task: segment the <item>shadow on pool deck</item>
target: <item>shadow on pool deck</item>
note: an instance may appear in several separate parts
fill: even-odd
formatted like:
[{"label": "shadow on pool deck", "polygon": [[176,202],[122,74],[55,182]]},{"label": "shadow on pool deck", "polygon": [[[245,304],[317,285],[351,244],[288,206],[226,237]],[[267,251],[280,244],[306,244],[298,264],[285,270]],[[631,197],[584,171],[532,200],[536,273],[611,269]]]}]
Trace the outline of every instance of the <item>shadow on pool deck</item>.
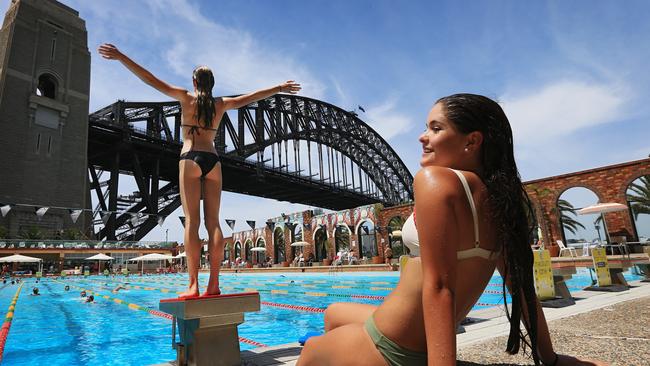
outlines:
[{"label": "shadow on pool deck", "polygon": [[261,351],[256,351],[256,349],[244,351],[241,352],[242,361],[241,366],[251,366],[284,365],[288,363],[291,364],[297,360],[303,348],[297,343],[275,347],[266,348]]}]

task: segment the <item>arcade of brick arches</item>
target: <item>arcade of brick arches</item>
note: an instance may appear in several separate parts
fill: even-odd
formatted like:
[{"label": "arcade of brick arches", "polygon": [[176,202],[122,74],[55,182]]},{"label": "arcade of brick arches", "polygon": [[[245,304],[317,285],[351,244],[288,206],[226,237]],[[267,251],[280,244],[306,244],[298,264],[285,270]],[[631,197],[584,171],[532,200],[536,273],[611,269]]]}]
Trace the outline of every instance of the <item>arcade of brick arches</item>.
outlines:
[{"label": "arcade of brick arches", "polygon": [[[230,237],[226,238],[225,257],[232,260],[238,256],[254,265],[268,255],[274,263],[291,262],[298,253],[297,248],[289,246],[293,241],[300,240],[309,243],[300,249],[306,258],[311,253],[316,254],[316,260],[333,258],[338,250],[345,249],[350,250],[357,258],[366,257],[374,263],[383,263],[383,254],[386,247],[394,243],[393,234],[413,211],[413,203],[390,207],[384,207],[380,204],[370,205],[316,216],[311,210],[269,219],[265,227],[252,230],[236,232]],[[533,204],[539,225],[546,245],[552,245],[563,237],[557,204],[559,198],[566,190],[576,187],[583,187],[595,192],[599,202],[613,202],[627,204],[626,191],[632,182],[645,175],[650,175],[650,158],[523,182]],[[610,235],[625,236],[629,242],[638,240],[631,211],[610,212],[604,215]],[[342,231],[347,233],[349,246],[345,248],[339,248],[335,237]],[[361,245],[362,236],[367,236],[370,231],[374,247],[369,251],[367,247]],[[259,253],[249,251],[255,247],[264,247],[266,251]],[[371,231],[360,226],[371,225]],[[275,243],[280,243],[284,248],[276,248]]]}]

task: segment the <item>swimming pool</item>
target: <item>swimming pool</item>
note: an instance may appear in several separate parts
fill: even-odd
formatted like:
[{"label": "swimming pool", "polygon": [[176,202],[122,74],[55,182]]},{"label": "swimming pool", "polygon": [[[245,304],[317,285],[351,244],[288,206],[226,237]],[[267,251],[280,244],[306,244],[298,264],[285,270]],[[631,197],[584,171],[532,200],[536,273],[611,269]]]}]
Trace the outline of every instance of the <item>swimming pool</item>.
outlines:
[{"label": "swimming pool", "polygon": [[[157,312],[159,299],[175,297],[177,291],[183,290],[186,282],[186,274],[179,275],[114,277],[97,276],[41,280],[37,285],[34,279],[26,279],[15,307],[15,313],[5,347],[2,363],[6,365],[32,365],[36,364],[61,365],[146,365],[169,361],[175,359],[175,352],[171,347],[171,321]],[[221,274],[221,286],[224,294],[256,290],[260,292],[262,304],[261,311],[246,314],[246,322],[239,326],[240,344],[242,350],[262,346],[271,346],[294,342],[307,331],[323,331],[323,310],[331,303],[343,301],[379,304],[398,282],[398,273],[359,273],[315,274]],[[502,300],[500,276],[495,275],[474,309],[478,309],[499,304]],[[580,269],[567,284],[570,290],[575,290],[592,284],[588,270]],[[0,309],[7,309],[17,291],[18,285],[0,285]],[[85,304],[79,294],[82,289],[96,291],[94,304]],[[39,286],[40,296],[30,296],[33,286]],[[110,291],[119,285],[127,287],[116,293]],[[207,282],[207,274],[201,274],[200,279],[204,286]],[[626,273],[627,280],[639,279],[634,274]],[[71,290],[65,291],[64,286],[69,285]]]}]

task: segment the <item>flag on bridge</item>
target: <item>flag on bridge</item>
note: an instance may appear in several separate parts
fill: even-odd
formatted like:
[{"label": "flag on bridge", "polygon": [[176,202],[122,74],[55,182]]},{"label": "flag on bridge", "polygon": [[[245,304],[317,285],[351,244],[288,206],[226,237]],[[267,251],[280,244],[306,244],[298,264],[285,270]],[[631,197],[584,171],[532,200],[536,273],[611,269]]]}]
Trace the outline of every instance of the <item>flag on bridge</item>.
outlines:
[{"label": "flag on bridge", "polygon": [[255,226],[256,222],[252,220],[246,220],[246,223],[252,228],[250,229],[255,229]]},{"label": "flag on bridge", "polygon": [[69,209],[69,211],[70,217],[73,223],[76,223],[80,215],[83,211],[82,209]]},{"label": "flag on bridge", "polygon": [[11,204],[5,204],[7,205],[2,205],[0,208],[0,212],[3,218],[4,217],[5,217],[10,210],[11,210],[12,206]]},{"label": "flag on bridge", "polygon": [[49,208],[50,207],[35,207],[35,212],[39,220],[43,217]]},{"label": "flag on bridge", "polygon": [[225,220],[227,224],[231,229],[232,230],[234,231],[234,227],[235,227],[236,220],[230,219],[225,219]]},{"label": "flag on bridge", "polygon": [[179,216],[179,220],[181,221],[183,227],[185,227],[185,216]]}]

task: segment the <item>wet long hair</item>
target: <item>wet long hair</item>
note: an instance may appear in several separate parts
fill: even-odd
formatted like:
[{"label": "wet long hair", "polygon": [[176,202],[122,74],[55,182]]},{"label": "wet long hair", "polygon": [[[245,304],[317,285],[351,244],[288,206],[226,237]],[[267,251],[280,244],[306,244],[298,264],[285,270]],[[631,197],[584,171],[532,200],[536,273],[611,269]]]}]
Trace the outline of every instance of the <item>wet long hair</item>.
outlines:
[{"label": "wet long hair", "polygon": [[214,77],[212,72],[207,66],[198,66],[193,72],[193,79],[196,83],[197,97],[195,117],[197,118],[197,123],[203,121],[204,127],[211,127],[212,121],[214,114],[214,99],[212,95],[212,89],[214,85]]},{"label": "wet long hair", "polygon": [[[537,349],[537,324],[536,295],[533,276],[533,254],[529,244],[529,236],[534,228],[531,219],[533,209],[524,188],[514,159],[512,129],[503,109],[494,101],[484,96],[472,94],[456,94],[439,99],[436,103],[441,103],[447,118],[461,133],[466,134],[476,131],[483,133],[483,141],[481,149],[481,162],[482,170],[478,173],[488,190],[488,206],[497,228],[497,239],[502,244],[506,271],[503,282],[504,304],[506,300],[505,276],[510,276],[511,312],[506,305],[506,315],[510,323],[510,329],[506,351],[511,354],[517,354],[522,343],[529,345],[535,365],[540,365]],[[522,297],[528,314],[528,321],[522,317]],[[527,335],[522,332],[519,323],[523,320]]]}]

